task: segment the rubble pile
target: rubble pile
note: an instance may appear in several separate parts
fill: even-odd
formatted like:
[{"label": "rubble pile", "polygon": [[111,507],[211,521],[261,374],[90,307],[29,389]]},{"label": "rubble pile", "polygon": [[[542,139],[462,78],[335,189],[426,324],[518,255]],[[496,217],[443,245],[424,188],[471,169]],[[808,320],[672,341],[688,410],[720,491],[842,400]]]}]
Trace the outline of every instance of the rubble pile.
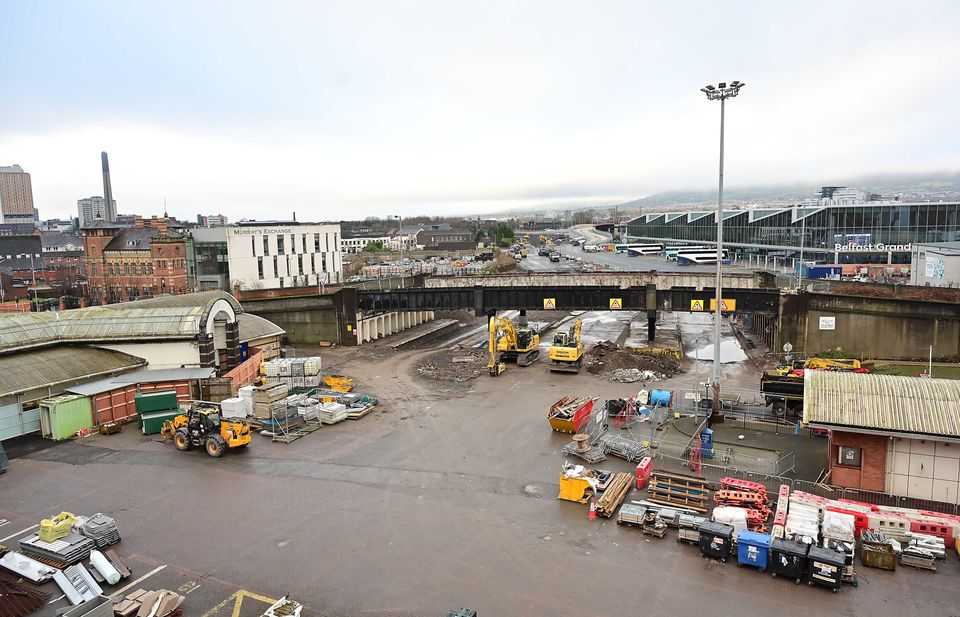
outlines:
[{"label": "rubble pile", "polygon": [[599,341],[586,354],[586,371],[599,378],[624,383],[631,383],[641,381],[658,381],[677,374],[681,367],[680,363],[674,356],[647,354],[622,349],[610,341]]},{"label": "rubble pile", "polygon": [[487,353],[483,350],[471,348],[459,348],[452,350],[445,350],[429,355],[418,363],[415,368],[416,373],[421,376],[439,381],[460,382],[472,381],[487,371]]}]

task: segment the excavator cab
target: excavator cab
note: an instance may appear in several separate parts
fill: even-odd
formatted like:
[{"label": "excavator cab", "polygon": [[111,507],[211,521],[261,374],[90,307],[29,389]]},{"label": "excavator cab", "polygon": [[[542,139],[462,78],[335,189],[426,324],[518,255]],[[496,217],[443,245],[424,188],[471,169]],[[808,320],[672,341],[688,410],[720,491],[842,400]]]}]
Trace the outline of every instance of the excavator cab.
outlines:
[{"label": "excavator cab", "polygon": [[550,370],[554,372],[567,372],[578,373],[583,363],[583,354],[584,350],[581,340],[581,322],[578,318],[569,331],[556,333],[549,351],[550,362]]},{"label": "excavator cab", "polygon": [[554,334],[553,343],[554,346],[567,346],[567,342],[569,334],[566,332],[558,332]]}]

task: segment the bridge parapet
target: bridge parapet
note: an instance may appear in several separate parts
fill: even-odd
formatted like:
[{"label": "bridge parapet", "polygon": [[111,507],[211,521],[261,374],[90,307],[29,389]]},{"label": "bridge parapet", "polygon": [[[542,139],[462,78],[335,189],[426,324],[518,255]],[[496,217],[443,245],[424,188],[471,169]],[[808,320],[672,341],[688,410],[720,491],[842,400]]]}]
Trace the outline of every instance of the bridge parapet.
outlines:
[{"label": "bridge parapet", "polygon": [[[716,280],[715,274],[704,272],[600,272],[541,272],[494,274],[468,277],[460,276],[429,276],[424,282],[425,288],[508,287],[601,287],[627,289],[654,285],[659,289],[681,288],[697,290],[714,287]],[[774,287],[767,273],[748,271],[725,271],[722,276],[722,286],[726,289],[753,289]]]}]

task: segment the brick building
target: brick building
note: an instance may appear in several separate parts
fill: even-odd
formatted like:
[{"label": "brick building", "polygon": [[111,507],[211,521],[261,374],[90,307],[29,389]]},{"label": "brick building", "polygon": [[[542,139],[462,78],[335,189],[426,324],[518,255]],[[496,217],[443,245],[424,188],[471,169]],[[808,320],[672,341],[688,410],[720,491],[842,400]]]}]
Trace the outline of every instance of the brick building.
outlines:
[{"label": "brick building", "polygon": [[825,371],[807,371],[805,376],[803,422],[812,428],[829,429],[828,466],[830,474],[829,483],[837,486],[885,493],[905,497],[960,504],[960,399],[960,380],[938,379]]},{"label": "brick building", "polygon": [[146,220],[136,217],[132,228],[101,220],[82,228],[89,299],[95,304],[115,303],[164,294],[182,294],[188,292],[186,258],[186,238],[182,233],[170,228],[167,218]]}]

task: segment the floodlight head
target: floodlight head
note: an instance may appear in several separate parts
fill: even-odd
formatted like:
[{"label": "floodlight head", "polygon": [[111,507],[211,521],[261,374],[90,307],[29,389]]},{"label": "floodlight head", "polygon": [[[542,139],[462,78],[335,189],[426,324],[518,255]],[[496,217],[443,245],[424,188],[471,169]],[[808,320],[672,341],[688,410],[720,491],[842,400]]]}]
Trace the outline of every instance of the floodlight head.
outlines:
[{"label": "floodlight head", "polygon": [[726,82],[720,82],[717,86],[721,89],[725,89],[727,86]]},{"label": "floodlight head", "polygon": [[730,86],[735,88],[738,87],[739,87],[740,83],[739,81],[735,81],[731,82]]},{"label": "floodlight head", "polygon": [[707,85],[704,90],[711,91],[715,90],[715,87],[712,85]]}]

